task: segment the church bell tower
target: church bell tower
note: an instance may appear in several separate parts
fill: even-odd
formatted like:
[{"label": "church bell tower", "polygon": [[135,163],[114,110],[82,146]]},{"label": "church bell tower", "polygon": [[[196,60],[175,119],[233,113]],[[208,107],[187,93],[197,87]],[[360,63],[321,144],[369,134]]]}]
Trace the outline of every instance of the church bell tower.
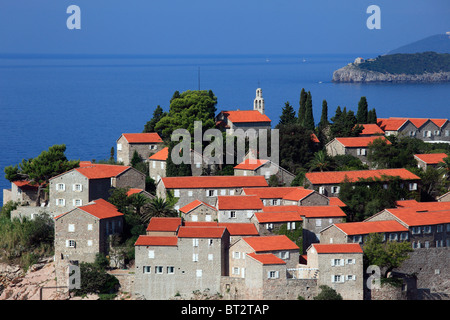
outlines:
[{"label": "church bell tower", "polygon": [[260,112],[262,114],[264,114],[265,110],[264,104],[264,100],[262,96],[262,89],[260,88],[259,87],[256,91],[256,96],[254,100],[254,110],[256,110]]}]

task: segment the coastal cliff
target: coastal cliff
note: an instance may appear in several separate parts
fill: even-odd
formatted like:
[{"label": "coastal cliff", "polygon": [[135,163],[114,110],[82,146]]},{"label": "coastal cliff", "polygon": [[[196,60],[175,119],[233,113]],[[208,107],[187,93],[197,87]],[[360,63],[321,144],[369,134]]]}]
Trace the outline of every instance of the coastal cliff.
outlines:
[{"label": "coastal cliff", "polygon": [[417,74],[408,74],[404,73],[400,74],[395,74],[362,69],[352,63],[333,72],[332,82],[351,83],[361,83],[384,82],[424,82],[422,83],[431,82],[446,82],[450,81],[450,72],[440,72]]}]

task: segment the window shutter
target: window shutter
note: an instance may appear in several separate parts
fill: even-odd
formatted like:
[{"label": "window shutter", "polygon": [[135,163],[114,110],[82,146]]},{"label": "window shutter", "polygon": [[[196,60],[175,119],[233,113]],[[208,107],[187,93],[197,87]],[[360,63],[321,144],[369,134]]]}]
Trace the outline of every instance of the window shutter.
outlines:
[{"label": "window shutter", "polygon": [[65,240],[66,242],[66,247],[69,247],[69,240]]},{"label": "window shutter", "polygon": [[331,259],[331,266],[335,266],[335,264],[334,259]]},{"label": "window shutter", "polygon": [[334,275],[331,275],[331,282],[334,283],[335,282],[335,278]]},{"label": "window shutter", "polygon": [[279,271],[276,271],[276,273],[275,277],[278,278],[279,278]]}]

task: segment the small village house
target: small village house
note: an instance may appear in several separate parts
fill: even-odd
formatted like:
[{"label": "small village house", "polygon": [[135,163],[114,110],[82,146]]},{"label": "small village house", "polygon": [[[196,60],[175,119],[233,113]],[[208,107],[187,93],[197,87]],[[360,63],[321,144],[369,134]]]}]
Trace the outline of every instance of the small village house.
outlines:
[{"label": "small village house", "polygon": [[143,161],[147,161],[150,155],[154,154],[161,149],[163,145],[163,141],[160,136],[156,133],[123,133],[117,140],[117,161],[126,165],[130,165],[132,159],[135,151]]}]

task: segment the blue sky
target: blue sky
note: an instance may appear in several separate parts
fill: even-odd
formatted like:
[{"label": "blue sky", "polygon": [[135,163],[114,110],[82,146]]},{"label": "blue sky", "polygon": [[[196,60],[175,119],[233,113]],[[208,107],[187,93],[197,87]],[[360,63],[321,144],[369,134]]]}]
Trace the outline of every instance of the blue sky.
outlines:
[{"label": "blue sky", "polygon": [[[434,34],[450,32],[450,0],[444,0],[314,0],[220,0],[69,0],[1,0],[0,5],[0,53],[51,53],[114,54],[287,54],[310,53],[384,53],[400,46]],[[67,30],[66,21],[69,16],[66,12],[67,7],[73,4],[81,7],[81,30]],[[370,15],[366,13],[367,6],[375,4],[381,8],[381,30],[369,30],[366,26],[366,21]]]}]

